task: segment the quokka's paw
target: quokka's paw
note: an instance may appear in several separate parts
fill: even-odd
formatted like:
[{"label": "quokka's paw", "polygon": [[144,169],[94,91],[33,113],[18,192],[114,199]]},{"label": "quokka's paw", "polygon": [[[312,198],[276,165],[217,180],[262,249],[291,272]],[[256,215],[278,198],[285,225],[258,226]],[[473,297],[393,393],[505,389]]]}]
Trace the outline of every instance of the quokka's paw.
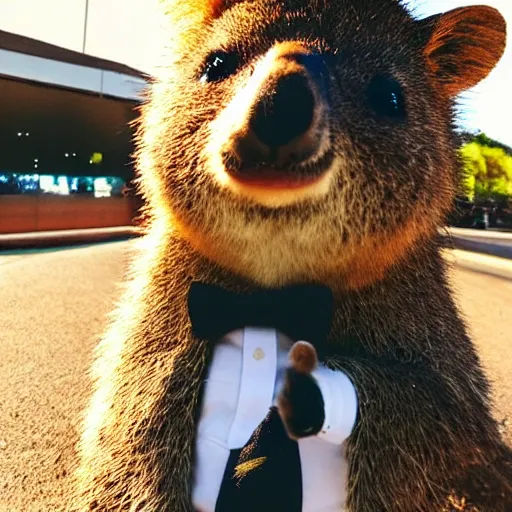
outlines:
[{"label": "quokka's paw", "polygon": [[317,366],[318,360],[315,348],[307,342],[296,342],[292,348],[289,355],[290,365],[286,371],[283,387],[278,397],[277,404],[278,410],[289,437],[296,440],[302,438],[316,435],[320,432],[325,420],[324,402],[321,391],[315,379],[311,374]]}]

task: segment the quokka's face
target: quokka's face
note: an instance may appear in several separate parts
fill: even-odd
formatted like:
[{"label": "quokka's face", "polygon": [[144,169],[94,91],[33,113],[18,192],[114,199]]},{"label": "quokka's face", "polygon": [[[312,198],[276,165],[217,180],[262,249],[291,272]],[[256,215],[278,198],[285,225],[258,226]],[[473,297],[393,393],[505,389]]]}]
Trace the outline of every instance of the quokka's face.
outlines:
[{"label": "quokka's face", "polygon": [[219,263],[267,285],[343,275],[348,285],[361,286],[376,279],[419,238],[432,230],[450,204],[454,188],[456,163],[452,136],[453,98],[485,77],[500,58],[504,48],[505,21],[495,10],[483,7],[461,9],[416,22],[399,2],[392,0],[282,1],[264,0],[223,3],[216,0],[184,3],[168,3],[169,31],[168,51],[145,111],[139,160],[148,197],[163,211],[170,212],[174,223],[196,248]]}]

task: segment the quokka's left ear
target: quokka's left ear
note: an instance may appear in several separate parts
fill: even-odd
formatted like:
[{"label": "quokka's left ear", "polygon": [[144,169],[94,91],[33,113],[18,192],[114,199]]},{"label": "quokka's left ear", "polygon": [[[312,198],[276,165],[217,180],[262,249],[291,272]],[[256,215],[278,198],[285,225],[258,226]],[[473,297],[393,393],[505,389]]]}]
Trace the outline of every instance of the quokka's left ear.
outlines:
[{"label": "quokka's left ear", "polygon": [[499,11],[491,7],[485,6],[473,6],[459,8],[417,21],[424,45],[424,54],[428,68],[435,80],[448,96],[453,97],[466,90],[476,85],[488,75],[497,64],[503,55],[506,45],[506,21]]},{"label": "quokka's left ear", "polygon": [[159,0],[159,2],[167,11],[172,17],[175,12],[175,8],[181,9],[189,13],[198,12],[202,13],[207,19],[214,19],[219,17],[228,9],[242,0]]}]

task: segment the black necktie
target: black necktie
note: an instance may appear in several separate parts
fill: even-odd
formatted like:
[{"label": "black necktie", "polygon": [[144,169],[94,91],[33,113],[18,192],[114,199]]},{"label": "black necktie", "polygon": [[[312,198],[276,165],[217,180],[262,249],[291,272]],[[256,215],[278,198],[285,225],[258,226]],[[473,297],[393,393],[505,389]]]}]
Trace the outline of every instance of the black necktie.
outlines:
[{"label": "black necktie", "polygon": [[[333,312],[333,295],[328,288],[312,285],[302,285],[273,290],[258,291],[250,294],[238,294],[216,286],[196,282],[191,285],[188,304],[190,318],[194,335],[201,339],[215,341],[230,332],[247,327],[269,327],[284,333],[294,341],[303,340],[314,343],[319,353],[330,330]],[[214,512],[302,512],[302,476],[298,443],[288,437],[276,408],[271,407],[269,412],[243,448],[231,451],[225,471]]]}]

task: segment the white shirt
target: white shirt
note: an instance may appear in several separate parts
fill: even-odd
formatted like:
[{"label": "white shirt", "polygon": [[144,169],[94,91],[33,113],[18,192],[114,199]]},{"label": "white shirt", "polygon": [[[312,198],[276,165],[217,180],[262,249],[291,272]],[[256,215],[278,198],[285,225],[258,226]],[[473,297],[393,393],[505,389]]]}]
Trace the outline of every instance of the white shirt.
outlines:
[{"label": "white shirt", "polygon": [[[288,354],[293,343],[290,339],[273,329],[263,328],[246,328],[229,334],[216,345],[207,378],[196,439],[196,456],[193,495],[193,505],[198,512],[214,512],[216,503],[230,450],[242,448],[275,402],[282,385],[285,371],[288,366]],[[330,370],[321,364],[313,373],[321,389],[325,406],[325,422],[321,432],[316,436],[298,440],[301,463],[303,494],[302,512],[343,512],[345,504],[347,469],[343,444],[352,431],[357,415],[357,397],[353,384],[343,372]]]}]

